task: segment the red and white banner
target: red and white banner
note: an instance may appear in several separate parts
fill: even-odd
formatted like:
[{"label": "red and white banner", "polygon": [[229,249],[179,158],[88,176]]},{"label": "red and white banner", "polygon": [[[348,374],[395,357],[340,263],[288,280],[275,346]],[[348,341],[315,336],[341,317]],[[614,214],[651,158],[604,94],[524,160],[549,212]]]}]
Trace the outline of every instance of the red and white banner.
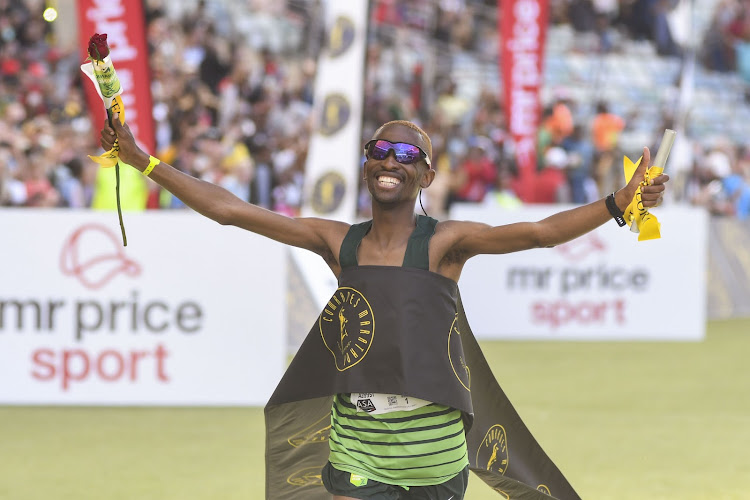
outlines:
[{"label": "red and white banner", "polygon": [[0,220],[0,231],[12,244],[4,245],[0,268],[0,404],[171,405],[264,405],[286,367],[286,278],[287,254],[279,243],[236,228],[223,227],[193,213],[183,212],[129,214],[128,223],[130,246],[122,247],[117,220],[109,212],[5,209]]},{"label": "red and white banner", "polygon": [[[619,227],[612,221],[581,237],[553,248],[536,249],[503,255],[483,255],[471,259],[465,267],[459,284],[467,317],[475,335],[480,339],[552,340],[668,340],[693,341],[704,339],[706,324],[706,285],[708,217],[704,209],[677,206],[654,209],[662,225],[662,239],[638,242],[636,234]],[[560,205],[535,205],[512,210],[480,205],[454,204],[449,217],[459,220],[473,220],[495,225],[538,220],[571,207]]]},{"label": "red and white banner", "polygon": [[[89,39],[95,33],[106,34],[113,64],[124,90],[122,97],[129,126],[139,144],[145,151],[154,152],[155,144],[150,83],[151,79],[148,61],[148,53],[145,36],[144,15],[141,1],[111,0],[77,0],[78,12],[80,59],[82,64],[88,56],[86,52]],[[102,101],[91,82],[84,81],[86,95],[95,130],[99,130],[106,117]]]},{"label": "red and white banner", "polygon": [[543,62],[548,16],[548,0],[498,0],[499,27],[501,44],[500,61],[507,124],[514,143],[519,175],[518,195],[525,201],[529,201],[533,195],[534,183],[536,175],[536,137],[541,114],[540,91],[543,81]]}]

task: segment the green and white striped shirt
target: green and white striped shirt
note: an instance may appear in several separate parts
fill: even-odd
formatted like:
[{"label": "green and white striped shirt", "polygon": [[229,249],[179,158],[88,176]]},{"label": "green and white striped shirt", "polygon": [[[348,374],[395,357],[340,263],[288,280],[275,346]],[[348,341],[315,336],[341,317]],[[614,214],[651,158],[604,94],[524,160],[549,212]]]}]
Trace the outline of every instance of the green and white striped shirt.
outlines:
[{"label": "green and white striped shirt", "polygon": [[330,446],[329,459],[333,467],[339,470],[357,474],[387,484],[409,487],[441,484],[462,471],[468,464],[468,459],[464,427],[460,410],[433,403],[415,409],[374,415],[356,409],[347,393],[334,396],[331,419]]}]

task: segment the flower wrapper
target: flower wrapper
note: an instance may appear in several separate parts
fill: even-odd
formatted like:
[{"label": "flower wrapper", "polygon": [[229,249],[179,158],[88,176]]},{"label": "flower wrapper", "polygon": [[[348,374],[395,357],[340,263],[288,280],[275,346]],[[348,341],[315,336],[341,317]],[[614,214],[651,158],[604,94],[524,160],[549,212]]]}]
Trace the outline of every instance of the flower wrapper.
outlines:
[{"label": "flower wrapper", "polygon": [[98,94],[103,101],[106,109],[110,108],[115,97],[119,95],[124,91],[116,71],[109,55],[100,61],[93,59],[89,60],[81,66],[81,70],[94,82]]},{"label": "flower wrapper", "polygon": [[[640,184],[633,199],[624,212],[624,220],[630,225],[631,231],[639,234],[638,241],[656,239],[660,239],[660,224],[657,218],[646,209],[643,205],[641,197],[641,187],[649,185],[651,180],[659,176],[665,168],[661,167],[651,166],[646,172],[643,180]],[[626,156],[624,158],[624,170],[626,182],[630,181],[639,165],[642,157],[635,163]]]},{"label": "flower wrapper", "polygon": [[[89,41],[88,51],[89,57],[87,62],[81,65],[81,70],[94,84],[97,93],[103,101],[107,114],[110,119],[115,113],[119,113],[120,122],[125,124],[125,111],[121,95],[124,90],[114,68],[111,58],[106,34],[94,34]],[[112,167],[117,164],[119,153],[119,145],[116,140],[112,149],[97,157],[89,155],[92,160],[104,167]]]}]

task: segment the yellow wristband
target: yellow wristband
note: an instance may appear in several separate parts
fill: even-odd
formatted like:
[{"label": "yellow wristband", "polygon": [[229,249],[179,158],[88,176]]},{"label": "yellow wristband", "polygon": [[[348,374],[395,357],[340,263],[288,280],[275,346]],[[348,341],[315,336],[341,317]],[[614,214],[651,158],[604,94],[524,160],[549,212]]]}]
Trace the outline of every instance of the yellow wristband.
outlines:
[{"label": "yellow wristband", "polygon": [[144,175],[149,176],[152,171],[155,167],[157,165],[160,163],[160,160],[152,156],[149,156],[149,164],[143,172]]}]

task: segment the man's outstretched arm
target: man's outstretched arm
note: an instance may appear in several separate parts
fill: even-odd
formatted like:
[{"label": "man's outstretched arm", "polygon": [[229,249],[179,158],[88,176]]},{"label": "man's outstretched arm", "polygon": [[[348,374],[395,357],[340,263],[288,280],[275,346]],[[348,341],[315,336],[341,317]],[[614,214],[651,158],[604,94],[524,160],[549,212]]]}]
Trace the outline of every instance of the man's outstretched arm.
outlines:
[{"label": "man's outstretched arm", "polygon": [[[479,254],[493,254],[506,253],[534,248],[555,246],[576,238],[612,220],[612,216],[608,210],[604,199],[592,203],[561,212],[537,222],[526,222],[494,227],[478,223],[455,223],[456,238],[454,248],[467,258]],[[629,205],[650,164],[650,150],[644,147],[641,163],[628,184],[615,193],[615,204],[622,211]],[[658,205],[665,190],[665,184],[670,178],[666,175],[660,175],[653,180],[653,184],[642,187],[642,201],[645,208],[651,208]]]},{"label": "man's outstretched arm", "polygon": [[[287,244],[310,250],[323,256],[331,264],[331,250],[337,248],[348,228],[347,224],[323,219],[305,218],[291,218],[245,202],[220,186],[192,177],[161,161],[149,174],[150,178],[166,189],[195,211],[223,225],[233,225]],[[110,150],[116,138],[120,146],[119,158],[124,162],[143,172],[149,166],[150,156],[138,147],[128,126],[120,124],[116,114],[111,127],[106,121],[101,133],[100,145],[106,150]]]}]

